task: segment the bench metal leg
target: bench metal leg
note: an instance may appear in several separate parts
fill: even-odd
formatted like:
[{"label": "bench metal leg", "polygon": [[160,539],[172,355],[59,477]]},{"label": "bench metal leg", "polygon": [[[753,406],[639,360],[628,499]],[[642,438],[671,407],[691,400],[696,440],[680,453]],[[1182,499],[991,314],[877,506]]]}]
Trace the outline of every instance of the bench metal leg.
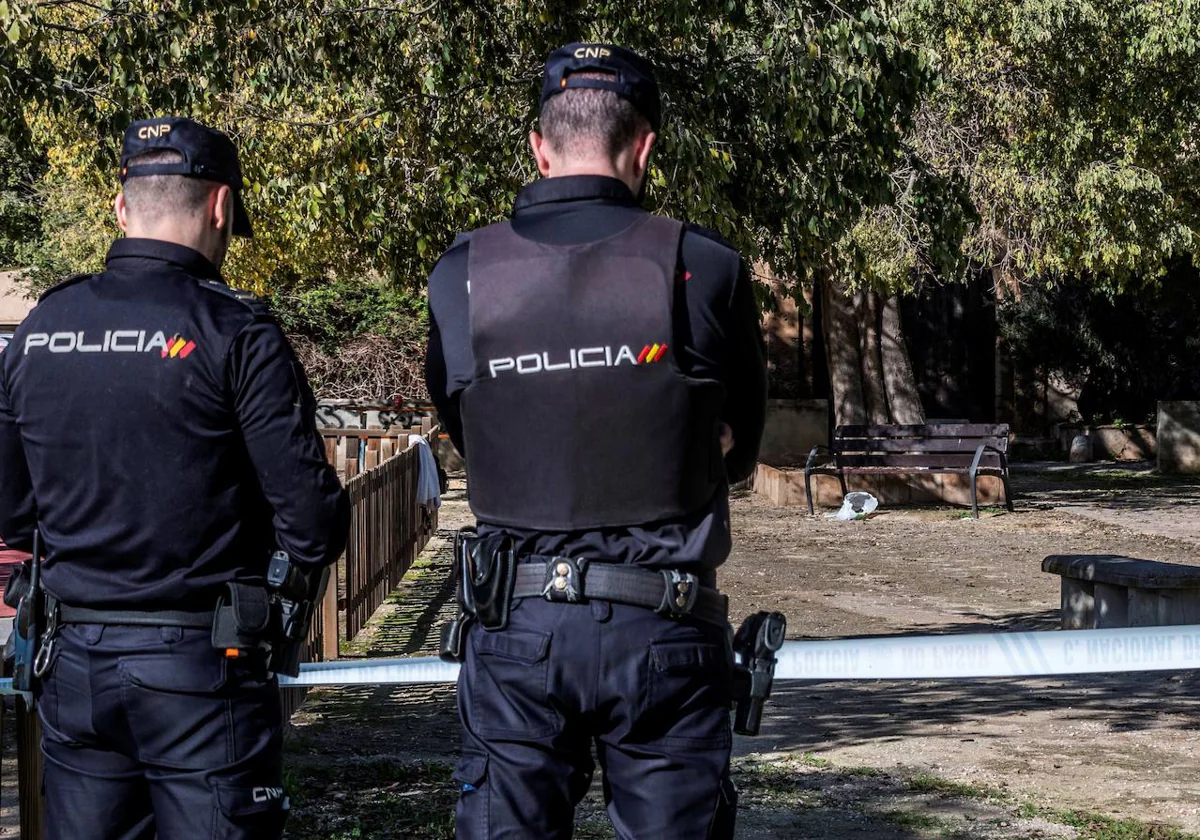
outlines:
[{"label": "bench metal leg", "polygon": [[804,475],[808,512],[810,516],[815,515],[811,478],[811,472],[810,467],[806,466]]},{"label": "bench metal leg", "polygon": [[980,446],[976,452],[969,470],[970,493],[973,519],[979,519],[979,515],[977,499],[977,486],[978,468],[985,450],[985,446]]}]

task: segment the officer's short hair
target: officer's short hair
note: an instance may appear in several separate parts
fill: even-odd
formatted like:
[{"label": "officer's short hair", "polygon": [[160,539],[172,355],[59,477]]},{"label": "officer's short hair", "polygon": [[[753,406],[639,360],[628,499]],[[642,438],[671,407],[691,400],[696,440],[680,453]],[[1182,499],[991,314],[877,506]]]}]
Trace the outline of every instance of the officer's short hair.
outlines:
[{"label": "officer's short hair", "polygon": [[[220,185],[211,181],[178,175],[149,175],[128,178],[122,187],[129,213],[139,216],[151,213],[189,215],[201,211],[206,205],[211,190]],[[184,156],[180,153],[169,149],[152,151],[130,159],[127,165],[130,170],[146,165],[184,163]]]},{"label": "officer's short hair", "polygon": [[[611,157],[630,144],[638,135],[651,131],[650,124],[629,101],[608,90],[585,88],[570,88],[555,95],[547,101],[541,111],[540,124],[542,135],[557,153],[572,155],[601,154]],[[590,71],[578,73],[582,78],[615,79],[615,74]]]}]

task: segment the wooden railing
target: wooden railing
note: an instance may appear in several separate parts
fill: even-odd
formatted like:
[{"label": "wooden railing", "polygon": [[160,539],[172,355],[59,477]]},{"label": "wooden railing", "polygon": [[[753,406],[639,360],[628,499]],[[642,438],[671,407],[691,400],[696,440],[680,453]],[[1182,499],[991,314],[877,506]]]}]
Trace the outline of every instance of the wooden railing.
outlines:
[{"label": "wooden railing", "polygon": [[334,465],[344,482],[358,474],[374,468],[407,448],[409,434],[429,435],[433,427],[432,421],[426,418],[421,423],[410,428],[396,427],[384,428],[360,428],[326,427],[319,430],[325,442],[327,460]]},{"label": "wooden railing", "polygon": [[[426,511],[417,504],[416,493],[420,467],[417,446],[408,447],[409,434],[420,434],[434,444],[438,429],[427,422],[411,430],[389,429],[323,429],[328,459],[337,466],[350,495],[352,510],[351,531],[344,560],[333,570],[324,598],[317,608],[302,661],[323,661],[337,658],[340,638],[353,639],[404,574],[437,528],[437,510]],[[44,800],[41,793],[42,755],[40,750],[41,728],[36,712],[27,712],[18,698],[15,724],[18,753],[18,778],[21,839],[40,840],[44,835]],[[304,699],[304,689],[285,689],[282,700],[285,717],[290,717]],[[0,709],[0,728],[4,725]],[[344,590],[345,601],[338,597]]]},{"label": "wooden railing", "polygon": [[[351,531],[345,557],[345,639],[354,639],[406,572],[437,526],[436,509],[425,510],[417,503],[416,490],[420,473],[419,450],[414,445],[384,461],[378,466],[350,478],[347,482],[351,505]],[[423,438],[433,444],[437,428],[424,430]]]}]

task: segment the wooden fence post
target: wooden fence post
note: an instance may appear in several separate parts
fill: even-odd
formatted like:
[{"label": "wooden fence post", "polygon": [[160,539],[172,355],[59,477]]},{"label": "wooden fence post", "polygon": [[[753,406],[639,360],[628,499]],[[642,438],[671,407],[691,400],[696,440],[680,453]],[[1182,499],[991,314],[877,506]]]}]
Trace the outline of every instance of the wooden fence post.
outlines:
[{"label": "wooden fence post", "polygon": [[322,648],[321,655],[323,662],[337,659],[339,655],[338,586],[337,563],[331,569],[330,580],[323,597],[322,608]]},{"label": "wooden fence post", "polygon": [[43,758],[41,750],[41,739],[42,729],[40,719],[36,710],[28,708],[23,698],[18,697],[16,704],[16,723],[20,836],[24,840],[44,840],[45,800],[42,794]]}]

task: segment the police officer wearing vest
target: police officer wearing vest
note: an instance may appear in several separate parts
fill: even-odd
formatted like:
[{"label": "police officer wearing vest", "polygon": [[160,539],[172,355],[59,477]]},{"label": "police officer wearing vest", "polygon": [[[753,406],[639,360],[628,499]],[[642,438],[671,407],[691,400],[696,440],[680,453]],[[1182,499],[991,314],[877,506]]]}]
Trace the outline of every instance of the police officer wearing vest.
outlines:
[{"label": "police officer wearing vest", "polygon": [[638,206],[662,115],[652,67],[635,53],[612,45],[573,44],[552,52],[545,69],[539,131],[529,138],[542,179],[519,192],[511,220],[460,236],[435,267],[428,283],[432,318],[426,377],[442,422],[466,460],[469,500],[479,526],[455,548],[464,618],[448,629],[443,651],[463,661],[457,702],[464,731],[456,834],[462,838],[570,838],[574,811],[593,779],[592,745],[600,761],[610,816],[620,838],[731,838],[737,798],[729,777],[731,669],[726,600],[716,589],[716,570],[731,551],[728,482],[747,478],[756,458],[764,417],[766,375],[758,317],[748,273],[737,253],[713,233],[646,212]]},{"label": "police officer wearing vest", "polygon": [[288,804],[282,781],[282,723],[278,685],[266,657],[268,566],[285,551],[284,566],[315,575],[339,556],[348,532],[348,501],[334,471],[325,462],[308,383],[279,327],[258,298],[227,286],[219,272],[232,236],[251,236],[236,149],[226,135],[187,119],[163,118],[134,123],[125,133],[116,216],[125,237],[112,244],[103,274],[76,276],[48,291],[16,332],[0,372],[0,535],[11,545],[30,550],[37,528],[45,549],[41,570],[48,625],[42,639],[40,695],[49,840],[124,840],[281,837]]}]

